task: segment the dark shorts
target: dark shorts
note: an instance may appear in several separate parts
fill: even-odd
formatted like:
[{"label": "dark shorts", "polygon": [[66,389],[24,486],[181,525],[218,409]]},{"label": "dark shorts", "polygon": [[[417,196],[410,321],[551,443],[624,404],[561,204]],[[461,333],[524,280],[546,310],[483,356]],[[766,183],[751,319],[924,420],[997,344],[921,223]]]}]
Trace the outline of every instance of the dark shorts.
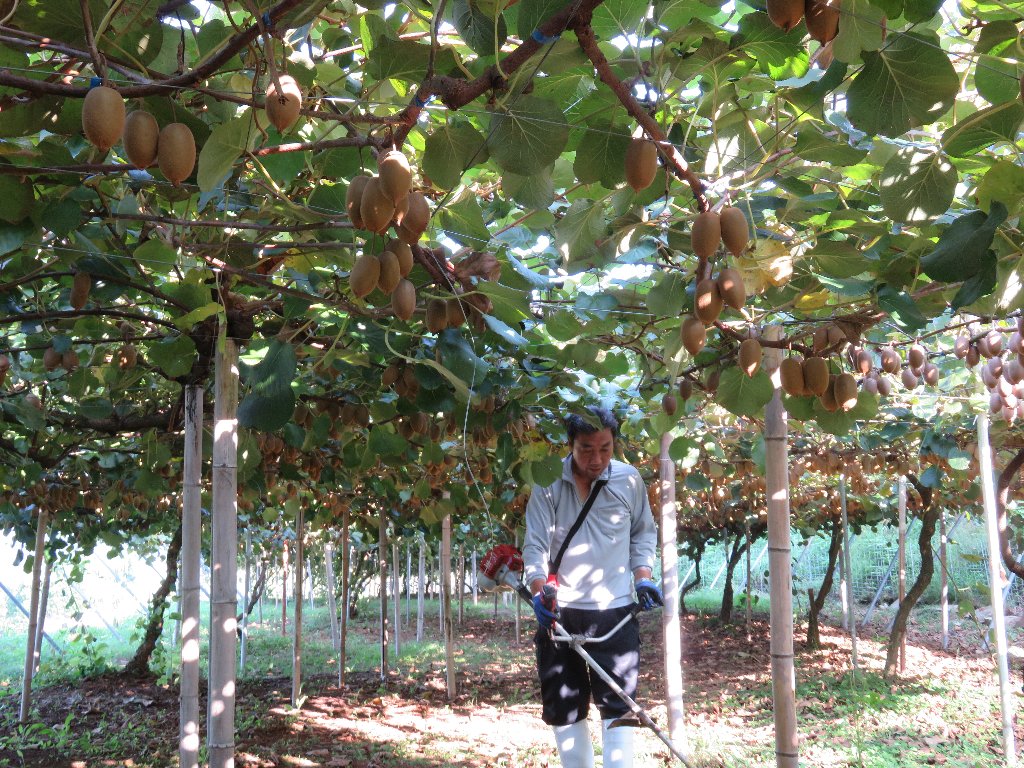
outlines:
[{"label": "dark shorts", "polygon": [[[567,644],[553,642],[546,630],[538,628],[535,638],[538,674],[540,679],[543,709],[542,720],[549,725],[566,725],[587,719],[591,695],[603,719],[620,717],[629,712],[629,708],[598,674],[589,667],[580,655]],[[587,643],[582,646],[631,698],[635,697],[639,668],[639,626],[635,617],[604,643]],[[632,605],[604,610],[561,609],[561,624],[570,634],[584,634],[595,637],[604,635],[632,610]]]}]

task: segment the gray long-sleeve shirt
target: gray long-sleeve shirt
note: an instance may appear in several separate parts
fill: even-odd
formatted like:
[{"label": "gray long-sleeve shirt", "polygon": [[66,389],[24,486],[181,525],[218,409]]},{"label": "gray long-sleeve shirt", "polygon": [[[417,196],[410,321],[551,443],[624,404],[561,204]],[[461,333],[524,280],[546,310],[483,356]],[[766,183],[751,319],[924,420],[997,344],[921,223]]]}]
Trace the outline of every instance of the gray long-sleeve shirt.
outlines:
[{"label": "gray long-sleeve shirt", "polygon": [[[560,565],[558,599],[560,605],[585,609],[603,609],[629,605],[633,600],[633,570],[643,566],[653,568],[657,533],[644,483],[638,471],[630,465],[613,459],[603,477],[608,480],[595,501],[583,525],[571,540]],[[573,475],[571,454],[564,460],[562,477],[548,487],[534,486],[526,510],[526,532],[523,550],[526,584],[548,576],[548,560],[556,555],[566,535],[579,515],[586,498],[580,498]]]}]

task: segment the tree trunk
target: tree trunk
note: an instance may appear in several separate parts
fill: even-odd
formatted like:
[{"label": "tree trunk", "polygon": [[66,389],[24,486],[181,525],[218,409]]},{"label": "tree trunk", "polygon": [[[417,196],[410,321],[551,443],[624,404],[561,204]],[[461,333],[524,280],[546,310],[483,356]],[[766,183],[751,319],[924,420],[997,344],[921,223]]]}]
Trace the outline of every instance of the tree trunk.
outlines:
[{"label": "tree trunk", "polygon": [[45,545],[46,533],[50,517],[46,511],[40,511],[38,515],[32,575],[30,607],[30,614],[25,657],[24,672],[19,713],[19,723],[24,724],[28,718],[31,701],[31,690],[33,671],[36,665],[35,652],[41,581],[45,551]]},{"label": "tree trunk", "polygon": [[732,615],[734,599],[733,574],[736,567],[739,563],[746,548],[743,534],[739,532],[734,539],[732,550],[727,563],[722,601],[719,616],[719,620],[724,623],[731,623]]},{"label": "tree trunk", "polygon": [[351,562],[350,524],[349,511],[347,504],[343,512],[341,541],[342,555],[341,573],[342,579],[341,591],[342,607],[340,630],[339,673],[339,687],[345,687],[347,656],[347,639],[350,615],[350,594],[351,582],[349,573]]},{"label": "tree trunk", "polygon": [[[257,573],[255,582],[251,589],[248,601],[243,610],[236,618],[237,622],[240,624],[245,620],[247,621],[252,612],[262,600],[269,572],[269,563],[265,560],[261,560],[259,571]],[[262,623],[262,616],[259,621]]]},{"label": "tree trunk", "polygon": [[830,535],[827,567],[821,585],[816,594],[811,589],[806,647],[811,650],[816,650],[820,648],[819,615],[833,586],[834,574],[842,542],[842,530],[840,521],[832,519],[832,527]]},{"label": "tree trunk", "polygon": [[1024,448],[1021,448],[999,475],[996,491],[996,501],[997,521],[1001,556],[1005,567],[1020,578],[1024,578],[1024,563],[1018,563],[1016,557],[1012,551],[1011,546],[1012,531],[1009,527],[1006,508],[1008,500],[1009,488],[1011,483],[1024,464]]},{"label": "tree trunk", "polygon": [[680,613],[686,616],[689,612],[685,605],[685,597],[691,591],[699,587],[702,582],[701,565],[703,551],[702,547],[696,554],[694,562],[694,578],[689,582],[684,585],[680,591]]},{"label": "tree trunk", "polygon": [[908,619],[912,610],[930,583],[934,570],[933,550],[931,541],[936,529],[938,518],[941,510],[937,505],[933,506],[931,489],[920,485],[915,476],[908,475],[907,479],[916,488],[922,499],[925,510],[922,519],[922,526],[918,539],[918,544],[921,557],[921,570],[897,612],[889,638],[884,673],[885,677],[892,677],[898,664],[900,647],[905,639]]},{"label": "tree trunk", "polygon": [[35,666],[33,674],[38,672],[41,661],[42,645],[45,634],[45,623],[48,607],[48,600],[49,596],[53,561],[49,558],[45,558],[43,581],[41,589],[39,613],[38,616],[38,626],[36,631],[34,652]]},{"label": "tree trunk", "polygon": [[182,542],[182,529],[179,525],[168,547],[166,558],[166,574],[152,598],[148,620],[143,638],[131,659],[124,668],[124,674],[133,677],[142,677],[149,674],[149,662],[162,633],[164,616],[167,599],[175,585],[178,569],[178,560]]}]

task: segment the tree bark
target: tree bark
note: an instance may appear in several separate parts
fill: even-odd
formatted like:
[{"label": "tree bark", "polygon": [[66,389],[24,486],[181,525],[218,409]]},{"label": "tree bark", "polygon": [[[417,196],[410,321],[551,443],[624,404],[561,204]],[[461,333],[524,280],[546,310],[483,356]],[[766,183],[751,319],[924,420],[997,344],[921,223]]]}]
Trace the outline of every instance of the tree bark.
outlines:
[{"label": "tree bark", "polygon": [[243,611],[239,613],[236,620],[240,625],[243,620],[248,618],[262,598],[264,592],[269,571],[269,563],[265,560],[261,560],[260,569],[257,574],[255,582],[251,590],[248,602]]},{"label": "tree bark", "polygon": [[921,497],[924,509],[922,520],[922,526],[918,539],[918,544],[921,557],[921,570],[897,612],[889,638],[884,673],[884,677],[891,677],[895,671],[898,663],[900,646],[906,637],[907,625],[910,614],[919,599],[929,585],[934,572],[933,551],[931,541],[936,529],[937,521],[941,510],[937,505],[933,505],[931,489],[921,485],[915,476],[907,474],[907,479],[915,488]]},{"label": "tree bark", "polygon": [[124,668],[124,674],[133,677],[143,677],[150,674],[149,663],[163,630],[164,617],[167,599],[175,585],[178,569],[178,561],[182,543],[182,529],[179,525],[168,547],[166,558],[166,574],[155,593],[151,601],[149,617],[143,637],[132,658]]},{"label": "tree bark", "polygon": [[827,567],[820,587],[815,595],[811,589],[806,647],[811,650],[816,650],[820,648],[819,616],[833,585],[835,568],[841,548],[842,540],[842,532],[841,523],[837,520],[832,520],[832,527],[830,536]]},{"label": "tree bark", "polygon": [[686,616],[689,612],[685,605],[685,599],[687,594],[691,591],[699,587],[702,582],[701,565],[703,551],[702,547],[696,554],[694,562],[694,576],[692,580],[683,586],[680,592],[680,613]]},{"label": "tree bark", "polygon": [[1001,557],[1006,568],[1020,578],[1024,578],[1024,564],[1018,562],[1012,551],[1011,544],[1012,530],[1009,526],[1006,508],[1011,483],[1024,464],[1024,448],[1021,448],[999,475],[996,491],[997,521]]},{"label": "tree bark", "polygon": [[733,577],[734,571],[746,549],[743,533],[739,533],[735,536],[731,553],[727,563],[722,601],[719,616],[719,620],[724,623],[730,623],[732,619],[734,596]]}]

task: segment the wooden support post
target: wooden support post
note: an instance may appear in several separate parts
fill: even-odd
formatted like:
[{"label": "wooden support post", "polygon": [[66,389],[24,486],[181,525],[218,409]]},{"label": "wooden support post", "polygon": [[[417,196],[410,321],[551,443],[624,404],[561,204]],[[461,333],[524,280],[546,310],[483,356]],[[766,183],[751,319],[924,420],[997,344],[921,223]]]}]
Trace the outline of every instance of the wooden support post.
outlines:
[{"label": "wooden support post", "polygon": [[662,631],[665,650],[664,657],[664,667],[666,686],[666,703],[670,739],[679,752],[689,752],[685,730],[684,691],[682,669],[682,638],[680,614],[680,594],[677,535],[676,482],[675,465],[668,452],[672,441],[671,433],[666,432],[661,435],[659,463],[659,494],[660,502],[659,519],[660,552],[662,564],[662,585],[664,596],[664,605],[662,613]]},{"label": "wooden support post", "polygon": [[304,545],[305,499],[298,504],[295,527],[295,582],[294,593],[295,607],[293,625],[293,661],[291,695],[291,703],[293,707],[301,707],[302,699],[301,689],[302,683],[302,636],[303,596],[305,565],[305,554]]},{"label": "wooden support post", "polygon": [[38,672],[41,661],[41,657],[43,638],[45,634],[45,623],[48,606],[48,600],[50,588],[52,567],[52,561],[49,557],[44,557],[45,562],[43,580],[41,590],[37,632],[35,636],[34,651],[35,666],[33,670],[33,675]]},{"label": "wooden support post", "polygon": [[471,574],[472,596],[473,604],[475,607],[478,603],[478,595],[477,560],[477,554],[474,548],[471,554]]},{"label": "wooden support post", "polygon": [[42,572],[44,567],[46,532],[47,532],[49,513],[37,507],[38,512],[31,586],[29,624],[27,633],[23,680],[19,714],[19,723],[24,724],[28,719],[31,702],[31,692],[33,672],[37,662],[35,654],[37,626],[39,614]]},{"label": "wooden support post", "polygon": [[289,567],[289,558],[288,543],[286,539],[282,538],[282,550],[281,561],[282,565],[281,590],[281,636],[287,636],[287,587]]},{"label": "wooden support post", "polygon": [[852,561],[850,547],[851,539],[849,529],[846,478],[844,474],[840,474],[840,491],[841,517],[843,541],[843,563],[846,576],[846,586],[845,599],[849,606],[849,619],[848,628],[851,640],[851,655],[854,672],[859,671],[856,625],[856,621],[852,574]]},{"label": "wooden support post", "polygon": [[[442,539],[440,563],[440,578],[441,600],[442,634],[445,646],[447,695],[449,701],[453,701],[457,693],[454,646],[454,638],[452,622],[451,587],[451,515],[447,511],[442,520]],[[446,499],[449,495],[447,491],[442,493]]]},{"label": "wooden support post", "polygon": [[347,506],[343,509],[341,546],[342,552],[342,588],[341,592],[342,602],[340,634],[339,669],[338,677],[339,687],[344,687],[345,683],[347,656],[347,640],[348,622],[350,610],[350,567],[351,563],[350,546],[350,521],[349,510]]},{"label": "wooden support post", "polygon": [[793,631],[791,528],[788,479],[788,430],[787,415],[783,405],[777,372],[772,376],[776,394],[766,407],[764,432],[766,444],[766,478],[768,518],[770,595],[770,643],[777,768],[797,768],[799,760],[796,708]]},{"label": "wooden support post", "polygon": [[392,557],[392,592],[394,619],[394,657],[396,661],[400,658],[401,652],[401,607],[399,575],[400,571],[399,560],[399,547],[397,542],[393,542],[391,547]]},{"label": "wooden support post", "polygon": [[245,545],[242,610],[239,664],[239,676],[244,677],[247,658],[248,644],[248,608],[251,589],[251,569],[252,547],[251,522],[246,525],[245,538]]},{"label": "wooden support post", "polygon": [[458,622],[460,626],[463,624],[464,618],[465,586],[466,572],[465,567],[464,544],[460,543],[458,548],[457,567],[458,578],[457,578],[458,608]]},{"label": "wooden support post", "polygon": [[[746,633],[748,641],[752,639],[752,615],[751,592],[751,580],[752,572],[751,549],[752,547],[749,515],[746,515],[744,521],[746,575],[744,588],[745,600],[745,611]],[[754,506],[752,498],[752,508]]]},{"label": "wooden support post", "polygon": [[422,642],[424,634],[425,610],[425,562],[426,558],[425,553],[425,537],[421,536],[418,543],[418,566],[417,589],[417,617],[416,642]]},{"label": "wooden support post", "polygon": [[232,768],[234,764],[237,626],[236,619],[237,593],[237,542],[238,356],[236,342],[230,338],[222,338],[218,343],[216,356],[212,494],[211,545],[210,662],[209,667],[208,748],[210,768]]},{"label": "wooden support post", "polygon": [[406,614],[405,619],[407,627],[411,623],[412,581],[412,544],[410,540],[406,547],[406,568],[405,591],[405,598]]},{"label": "wooden support post", "polygon": [[334,566],[334,545],[329,539],[325,546],[325,567],[326,575],[328,608],[330,616],[331,641],[335,654],[340,654],[340,641],[338,607]]},{"label": "wooden support post", "polygon": [[1017,765],[1017,761],[1013,723],[1014,696],[1010,686],[1003,594],[1003,582],[991,446],[989,439],[989,419],[987,409],[983,408],[977,418],[979,470],[982,490],[988,545],[989,583],[992,613],[992,626],[996,644],[996,658],[999,681],[1002,722],[1002,742],[1006,764],[1011,768]]},{"label": "wooden support post", "polygon": [[[898,492],[898,599],[901,606],[906,596],[906,538],[907,526],[906,519],[907,497],[907,484],[906,477],[901,475],[899,479]],[[905,632],[900,642],[899,657],[899,670],[902,675],[906,669],[906,635]]]},{"label": "wooden support post", "polygon": [[940,530],[940,546],[939,551],[940,573],[940,611],[941,633],[941,646],[943,650],[948,650],[949,644],[949,613],[947,555],[948,534],[946,528],[946,512],[944,508],[941,513],[939,522]]},{"label": "wooden support post", "polygon": [[389,643],[388,588],[388,547],[386,521],[384,514],[380,511],[378,521],[379,594],[380,644],[380,679],[382,683],[387,680],[389,671],[388,649]]},{"label": "wooden support post", "polygon": [[200,583],[202,526],[201,511],[202,438],[203,434],[203,390],[200,385],[191,384],[185,387],[185,432],[182,497],[182,545],[180,556],[179,612],[181,619],[179,706],[179,768],[198,768],[200,744],[199,713],[200,615],[201,587]]}]

